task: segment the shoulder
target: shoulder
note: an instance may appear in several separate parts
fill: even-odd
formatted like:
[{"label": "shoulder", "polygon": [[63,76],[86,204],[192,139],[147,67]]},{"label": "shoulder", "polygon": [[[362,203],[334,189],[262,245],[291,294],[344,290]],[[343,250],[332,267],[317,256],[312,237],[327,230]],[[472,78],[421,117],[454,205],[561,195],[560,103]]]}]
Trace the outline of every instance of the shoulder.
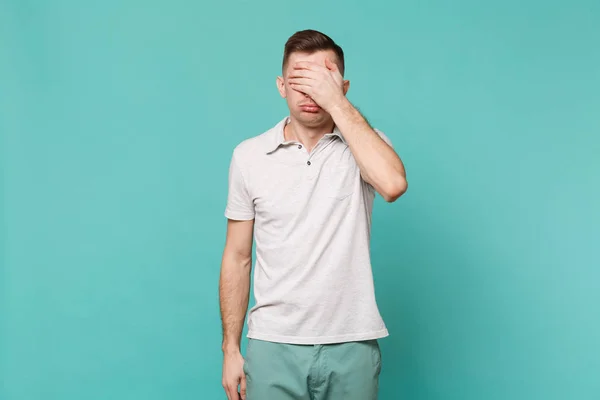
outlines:
[{"label": "shoulder", "polygon": [[271,129],[247,138],[238,143],[233,150],[233,156],[238,162],[247,163],[268,152],[270,146],[275,140],[275,135],[274,128]]}]

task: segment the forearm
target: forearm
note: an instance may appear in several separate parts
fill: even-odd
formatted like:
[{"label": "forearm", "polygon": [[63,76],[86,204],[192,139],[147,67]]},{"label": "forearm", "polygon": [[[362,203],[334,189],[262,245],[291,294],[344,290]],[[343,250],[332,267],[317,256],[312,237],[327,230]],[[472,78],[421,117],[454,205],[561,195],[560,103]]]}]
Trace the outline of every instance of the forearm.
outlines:
[{"label": "forearm", "polygon": [[223,332],[223,337],[222,350],[225,352],[238,352],[240,349],[240,342],[249,300],[250,282],[251,258],[244,258],[229,254],[226,251],[223,256],[221,270],[219,287],[220,307]]},{"label": "forearm", "polygon": [[396,153],[371,127],[356,108],[345,98],[332,108],[330,113],[336,125],[342,133],[360,169],[363,179],[369,183],[388,201],[392,201],[404,193],[407,187],[406,175],[403,163]]}]

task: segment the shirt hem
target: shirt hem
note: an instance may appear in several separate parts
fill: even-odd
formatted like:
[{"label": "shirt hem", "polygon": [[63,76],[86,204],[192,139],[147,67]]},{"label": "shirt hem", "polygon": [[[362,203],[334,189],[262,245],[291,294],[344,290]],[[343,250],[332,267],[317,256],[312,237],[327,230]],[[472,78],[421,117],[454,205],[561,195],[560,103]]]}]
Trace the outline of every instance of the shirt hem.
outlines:
[{"label": "shirt hem", "polygon": [[389,331],[385,328],[384,329],[376,331],[330,336],[302,337],[297,336],[277,335],[263,333],[250,330],[248,331],[247,338],[272,342],[292,344],[327,344],[367,340],[380,339],[389,336]]}]

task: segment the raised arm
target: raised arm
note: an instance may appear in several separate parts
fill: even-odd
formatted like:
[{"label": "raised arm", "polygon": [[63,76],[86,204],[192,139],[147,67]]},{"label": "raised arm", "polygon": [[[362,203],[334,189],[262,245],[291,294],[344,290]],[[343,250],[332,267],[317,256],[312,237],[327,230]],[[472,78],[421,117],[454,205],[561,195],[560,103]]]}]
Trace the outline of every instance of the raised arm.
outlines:
[{"label": "raised arm", "polygon": [[394,201],[407,191],[406,172],[402,161],[393,149],[369,124],[355,107],[344,97],[337,105],[331,108],[331,115],[335,123],[342,133],[360,169],[363,180],[372,185],[379,194],[388,202]]},{"label": "raised arm", "polygon": [[245,400],[245,378],[243,370],[244,361],[240,349],[240,342],[249,301],[250,281],[250,275],[252,263],[253,220],[237,221],[228,219],[226,241],[222,259],[219,286],[220,308],[223,331],[222,351],[224,357],[222,383],[229,400],[238,400],[238,385],[240,385],[240,397]]},{"label": "raised arm", "polygon": [[288,79],[292,88],[306,94],[330,114],[335,124],[342,133],[359,166],[363,180],[372,185],[379,194],[388,202],[393,202],[407,190],[407,184],[406,175],[403,163],[392,147],[374,130],[345,96],[349,82],[344,80],[336,64],[327,58],[324,66],[304,61],[299,62],[294,65]]}]

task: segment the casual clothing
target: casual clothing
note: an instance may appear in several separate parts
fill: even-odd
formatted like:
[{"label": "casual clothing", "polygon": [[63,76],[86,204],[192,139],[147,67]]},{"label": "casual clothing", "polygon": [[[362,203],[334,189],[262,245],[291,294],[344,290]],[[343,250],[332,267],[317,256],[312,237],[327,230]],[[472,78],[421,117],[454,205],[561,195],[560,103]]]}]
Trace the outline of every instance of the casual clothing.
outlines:
[{"label": "casual clothing", "polygon": [[376,400],[378,395],[379,377],[381,366],[381,354],[377,340],[319,345],[302,345],[286,344],[250,339],[247,348],[244,367],[246,378],[246,391],[248,400]]},{"label": "casual clothing", "polygon": [[[254,295],[256,302],[248,314],[248,338],[290,344],[317,345],[373,340],[387,336],[388,332],[376,304],[370,258],[370,241],[371,219],[375,190],[361,178],[358,166],[340,131],[336,129],[322,138],[310,153],[298,142],[284,140],[284,127],[290,120],[286,117],[266,132],[241,142],[233,151],[229,173],[229,191],[225,217],[236,220],[255,220],[254,235],[256,246],[256,261],[254,273]],[[390,141],[381,131],[376,132],[390,145]]]}]

